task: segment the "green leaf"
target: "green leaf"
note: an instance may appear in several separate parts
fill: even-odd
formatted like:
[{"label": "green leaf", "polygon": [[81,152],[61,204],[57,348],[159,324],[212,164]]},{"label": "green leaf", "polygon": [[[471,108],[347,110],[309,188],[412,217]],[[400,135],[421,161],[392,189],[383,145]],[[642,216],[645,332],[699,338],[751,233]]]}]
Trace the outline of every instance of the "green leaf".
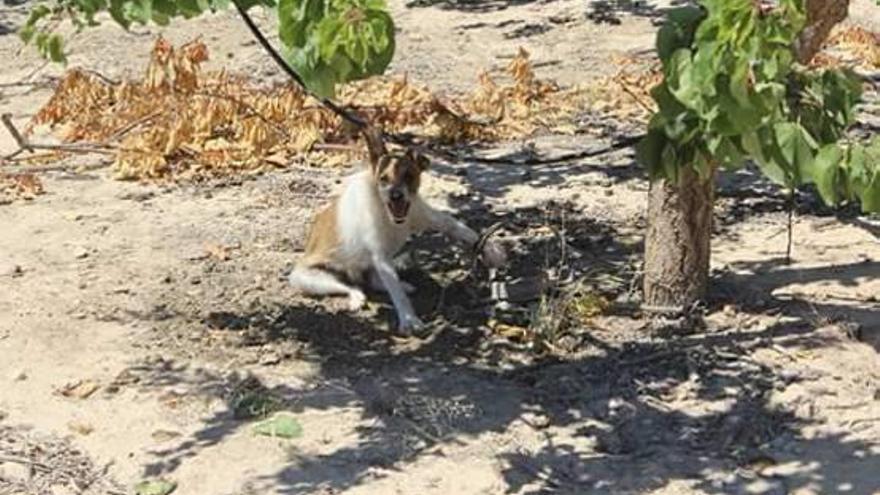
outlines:
[{"label": "green leaf", "polygon": [[661,154],[661,161],[663,173],[663,176],[675,183],[677,183],[679,174],[678,173],[681,165],[675,145],[667,144],[664,148]]},{"label": "green leaf", "polygon": [[869,146],[855,145],[851,146],[847,155],[845,168],[848,175],[847,194],[850,198],[859,198],[863,212],[880,212],[880,137],[875,136]]},{"label": "green leaf", "polygon": [[19,31],[19,36],[22,41],[26,44],[30,43],[34,36],[36,29],[34,25],[25,24]]},{"label": "green leaf", "polygon": [[799,184],[802,170],[808,169],[812,166],[813,154],[812,148],[816,145],[801,125],[789,122],[782,122],[775,125],[774,130],[777,145],[783,161],[783,166],[786,170],[786,175],[789,179],[788,186],[795,186]]},{"label": "green leaf", "polygon": [[202,3],[198,0],[177,0],[177,7],[181,15],[182,15],[186,18],[194,17],[200,15],[203,11],[203,7]]},{"label": "green leaf", "polygon": [[49,37],[47,44],[49,57],[53,62],[66,63],[67,59],[64,53],[63,46],[63,41],[59,34],[54,34]]},{"label": "green leaf", "polygon": [[661,130],[654,129],[648,131],[647,135],[636,145],[636,156],[639,163],[646,168],[650,176],[658,176],[662,171],[662,154],[667,142],[665,134]]},{"label": "green leaf", "polygon": [[340,19],[332,18],[324,18],[318,25],[316,35],[318,40],[315,44],[318,48],[321,58],[325,61],[330,61],[334,59],[337,49],[345,41],[344,37],[339,35],[340,30],[344,29],[344,24]]},{"label": "green leaf", "polygon": [[176,482],[159,479],[157,480],[148,480],[142,481],[135,485],[134,490],[137,495],[169,495],[178,487]]},{"label": "green leaf", "polygon": [[668,90],[684,106],[699,113],[704,107],[702,99],[702,89],[699,84],[693,67],[692,52],[687,49],[679,49],[672,56],[666,74]]},{"label": "green leaf", "polygon": [[[769,129],[761,129],[753,135],[748,134],[743,137],[743,146],[755,159],[759,168],[770,180],[779,185],[790,186],[790,174],[787,173],[786,164],[784,160],[780,149],[774,138],[773,131]],[[754,152],[760,149],[760,153]]]},{"label": "green leaf", "polygon": [[49,58],[48,47],[50,34],[44,31],[39,31],[36,36],[34,43],[42,57]]},{"label": "green leaf", "polygon": [[283,44],[289,48],[304,47],[311,33],[318,25],[324,17],[325,4],[323,0],[280,0],[278,4],[279,34]]},{"label": "green leaf", "polygon": [[47,5],[41,4],[33,8],[30,12],[27,20],[19,31],[19,38],[26,44],[31,42],[36,32],[36,26],[39,21],[53,12],[51,10]]},{"label": "green leaf", "polygon": [[691,46],[696,28],[704,16],[703,11],[697,7],[691,6],[686,6],[672,9],[667,14],[667,20],[658,32],[656,44],[659,57],[663,62],[667,61],[674,52],[680,48],[687,48]]},{"label": "green leaf", "polygon": [[728,168],[737,168],[741,167],[744,161],[743,155],[739,148],[730,137],[718,136],[711,139],[707,142],[707,146],[708,150],[721,166]]},{"label": "green leaf", "polygon": [[131,20],[126,15],[126,0],[110,0],[109,7],[109,11],[111,18],[125,29],[128,30],[131,24]]},{"label": "green leaf", "polygon": [[385,4],[380,0],[281,0],[279,4],[279,35],[284,45],[284,56],[305,82],[308,88],[321,96],[329,97],[335,94],[335,86],[341,83],[383,73],[391,61],[394,51],[394,31],[392,19],[384,10]]},{"label": "green leaf", "polygon": [[744,151],[758,162],[762,162],[767,160],[764,151],[764,146],[760,139],[758,132],[760,130],[755,130],[741,135],[741,144]]},{"label": "green leaf", "polygon": [[729,88],[730,93],[738,104],[745,106],[751,106],[751,101],[749,95],[749,85],[750,65],[746,62],[740,62],[736,67],[730,79]]},{"label": "green leaf", "polygon": [[152,22],[159,26],[166,26],[170,24],[171,17],[162,10],[157,8],[159,3],[167,0],[154,0],[154,8],[152,12],[151,18]]},{"label": "green leaf", "polygon": [[125,18],[144,24],[153,19],[152,4],[152,0],[126,0],[123,5],[123,14]]},{"label": "green leaf", "polygon": [[825,146],[819,150],[811,167],[805,169],[805,180],[809,180],[815,184],[824,202],[829,205],[836,205],[840,199],[838,193],[838,182],[840,174],[840,165],[843,155],[838,145],[834,144],[830,144]]},{"label": "green leaf", "polygon": [[302,436],[303,430],[301,425],[292,415],[279,413],[268,419],[259,423],[254,426],[254,432],[259,435],[283,438],[288,439],[297,438]]},{"label": "green leaf", "polygon": [[276,411],[282,407],[282,401],[268,390],[261,387],[250,389],[245,389],[238,391],[230,401],[234,419],[241,419],[262,418]]}]

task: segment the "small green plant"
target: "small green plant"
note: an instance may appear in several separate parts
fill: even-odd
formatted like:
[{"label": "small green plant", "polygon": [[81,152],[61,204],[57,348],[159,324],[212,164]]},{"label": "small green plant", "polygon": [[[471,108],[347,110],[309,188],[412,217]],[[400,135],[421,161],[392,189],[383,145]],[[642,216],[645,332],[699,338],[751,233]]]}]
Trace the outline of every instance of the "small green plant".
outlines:
[{"label": "small green plant", "polygon": [[177,483],[175,482],[162,479],[158,479],[154,480],[145,480],[135,484],[134,491],[136,495],[168,495],[175,491],[177,487]]},{"label": "small green plant", "polygon": [[283,407],[283,402],[279,397],[266,387],[256,377],[248,377],[236,386],[231,392],[228,398],[229,405],[235,419],[244,419],[263,418],[277,411]]},{"label": "small green plant", "polygon": [[246,9],[259,5],[273,10],[278,17],[283,56],[302,77],[311,90],[322,96],[333,96],[337,84],[383,73],[393,57],[395,47],[393,19],[387,14],[385,0],[279,0],[206,0],[55,0],[34,7],[20,33],[21,39],[27,44],[33,43],[43,56],[57,62],[65,62],[67,58],[62,37],[57,32],[57,28],[66,21],[73,25],[77,32],[99,24],[98,15],[106,11],[116,23],[127,30],[133,23],[167,25],[175,18],[190,18],[228,8],[232,1]]},{"label": "small green plant", "polygon": [[700,7],[688,6],[672,10],[657,36],[657,47],[665,78],[651,93],[659,108],[650,123],[647,137],[638,145],[638,156],[653,179],[664,177],[676,181],[681,167],[692,167],[705,180],[719,168],[736,169],[752,158],[768,178],[790,189],[809,183],[815,184],[824,201],[833,205],[843,201],[859,200],[864,211],[880,211],[880,137],[867,144],[847,140],[844,133],[855,121],[855,106],[861,99],[861,83],[857,75],[845,69],[814,69],[796,64],[793,47],[806,22],[802,0],[780,0],[774,8],[767,8],[752,0],[700,0]]},{"label": "small green plant", "polygon": [[303,435],[303,429],[300,423],[292,415],[285,413],[278,413],[254,426],[254,433],[258,435],[289,439],[297,438]]}]

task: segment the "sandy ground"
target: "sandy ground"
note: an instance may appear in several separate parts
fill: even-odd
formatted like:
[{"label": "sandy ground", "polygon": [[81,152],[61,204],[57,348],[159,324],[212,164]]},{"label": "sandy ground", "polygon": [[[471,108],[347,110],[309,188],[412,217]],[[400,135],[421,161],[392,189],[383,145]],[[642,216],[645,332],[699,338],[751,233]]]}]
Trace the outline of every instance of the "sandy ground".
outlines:
[{"label": "sandy ground", "polygon": [[[625,308],[631,278],[637,273],[647,184],[630,151],[596,160],[549,166],[436,163],[426,188],[431,201],[452,207],[477,228],[508,220],[513,270],[525,270],[552,248],[552,241],[527,241],[529,229],[565,223],[577,273],[594,281],[611,280],[602,290],[621,301],[620,307],[560,340],[566,351],[551,358],[492,334],[481,299],[486,289],[467,275],[467,256],[433,251],[444,244],[432,236],[416,244],[422,268],[406,272],[420,289],[415,305],[436,327],[430,339],[401,343],[389,337],[389,303],[377,296],[366,311],[349,315],[340,302],[299,299],[280,279],[296,258],[312,208],[333,193],[344,171],[297,169],[219,184],[165,187],[112,181],[106,171],[44,173],[45,196],[0,206],[0,453],[26,453],[91,463],[92,486],[74,485],[62,470],[46,471],[13,455],[0,455],[0,494],[54,482],[51,493],[129,493],[135,482],[156,477],[175,481],[179,495],[283,493],[411,494],[666,493],[880,493],[880,227],[854,211],[830,212],[810,194],[801,196],[795,218],[793,263],[785,265],[785,198],[748,170],[722,178],[714,243],[712,300],[702,326],[657,323]],[[447,92],[468,88],[482,67],[501,68],[520,45],[532,52],[540,76],[571,85],[606,72],[610,54],[651,49],[654,9],[623,12],[619,26],[587,21],[584,2],[429,2],[408,5],[394,0],[399,46],[392,69]],[[61,72],[20,49],[12,30],[23,21],[22,7],[0,9],[0,110],[23,124],[52,93],[49,86],[8,84],[47,81]],[[175,43],[201,32],[215,57],[211,64],[269,78],[281,77],[233,14],[220,14],[177,24],[161,31]],[[119,79],[142,70],[156,29],[138,28],[128,34],[107,23],[73,39],[71,62]],[[295,413],[305,433],[295,440],[256,436],[243,400],[262,397]],[[876,29],[880,7],[859,0],[853,17]],[[535,141],[541,151],[579,145],[577,138],[550,136]],[[0,154],[15,149],[8,135],[1,134]],[[220,246],[229,259],[210,256]]]}]

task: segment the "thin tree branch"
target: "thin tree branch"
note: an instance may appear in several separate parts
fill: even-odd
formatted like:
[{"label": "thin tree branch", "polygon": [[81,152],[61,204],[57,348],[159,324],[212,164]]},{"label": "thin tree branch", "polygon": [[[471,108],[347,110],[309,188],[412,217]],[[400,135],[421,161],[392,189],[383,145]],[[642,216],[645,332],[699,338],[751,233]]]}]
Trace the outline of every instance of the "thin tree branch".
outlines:
[{"label": "thin tree branch", "polygon": [[111,154],[115,152],[115,148],[111,145],[99,143],[79,143],[61,144],[33,143],[23,136],[14,125],[11,114],[5,113],[0,118],[3,124],[16,142],[19,147],[19,149],[3,157],[4,160],[10,160],[25,151],[32,153],[36,150],[44,150],[79,153],[96,153]]}]

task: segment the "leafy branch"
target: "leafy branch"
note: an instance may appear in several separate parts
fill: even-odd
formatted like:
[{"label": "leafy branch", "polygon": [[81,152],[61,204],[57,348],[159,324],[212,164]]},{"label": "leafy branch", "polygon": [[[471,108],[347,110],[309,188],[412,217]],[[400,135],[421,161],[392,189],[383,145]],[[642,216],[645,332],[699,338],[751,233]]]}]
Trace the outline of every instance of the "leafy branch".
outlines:
[{"label": "leafy branch", "polygon": [[[387,12],[384,0],[278,0],[236,0],[236,4],[245,11],[257,5],[274,10],[279,19],[279,36],[283,45],[283,57],[302,77],[308,88],[323,97],[333,96],[337,84],[383,73],[393,57],[395,47],[393,21]],[[56,30],[65,22],[71,23],[77,32],[99,24],[99,14],[107,12],[112,20],[125,29],[129,29],[133,24],[145,25],[151,23],[162,26],[169,24],[173,18],[190,18],[228,8],[232,0],[55,0],[34,7],[19,35],[26,44],[34,44],[41,55],[56,62],[65,62],[67,58],[63,40]]]},{"label": "leafy branch", "polygon": [[781,0],[772,8],[751,0],[702,0],[699,7],[683,7],[673,10],[657,36],[657,48],[663,67],[664,79],[651,93],[659,108],[650,121],[647,137],[638,144],[638,156],[652,177],[676,180],[682,167],[691,167],[706,179],[718,168],[734,169],[753,159],[768,178],[790,189],[812,182],[826,203],[832,204],[859,199],[864,211],[880,211],[880,140],[877,136],[868,145],[847,140],[844,133],[855,121],[855,106],[861,101],[862,81],[853,72],[842,69],[815,69],[797,64],[794,46],[806,23],[802,0]]}]

